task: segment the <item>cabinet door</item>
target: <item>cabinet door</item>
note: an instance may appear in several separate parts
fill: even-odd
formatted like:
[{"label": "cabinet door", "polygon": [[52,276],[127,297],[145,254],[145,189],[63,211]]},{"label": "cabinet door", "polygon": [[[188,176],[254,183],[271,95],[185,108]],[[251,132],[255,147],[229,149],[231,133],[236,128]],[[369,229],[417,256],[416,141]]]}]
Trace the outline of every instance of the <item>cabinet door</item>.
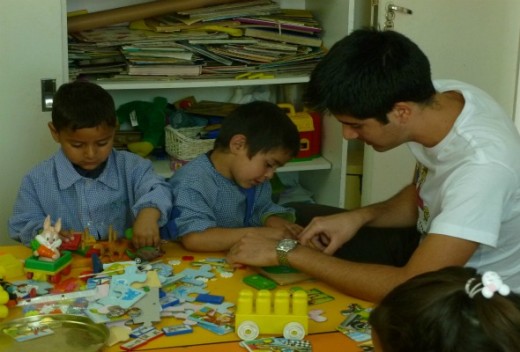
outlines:
[{"label": "cabinet door", "polygon": [[[518,19],[520,4],[517,0],[491,1],[481,0],[426,0],[422,1],[406,0],[397,0],[392,3],[400,7],[411,10],[413,14],[407,14],[400,10],[395,11],[392,22],[394,30],[406,35],[416,42],[430,59],[434,79],[447,78],[461,80],[475,85],[485,90],[495,98],[512,117],[515,107],[515,95],[518,77],[516,73],[518,68],[520,23]],[[401,146],[389,152],[378,153],[368,146],[365,150],[362,203],[367,204],[387,199],[411,181],[415,163],[414,159],[406,146]],[[382,29],[385,25],[385,20],[389,19],[388,2],[379,1],[378,22]],[[520,127],[519,116],[515,124]],[[516,98],[520,102],[520,93]]]},{"label": "cabinet door", "polygon": [[[332,165],[332,169],[326,172],[320,171],[300,172],[300,182],[307,189],[311,190],[317,203],[344,208],[345,202],[345,193],[347,166],[347,154],[349,147],[349,143],[343,139],[341,127],[338,121],[333,116],[327,116],[323,118],[322,143],[322,154]],[[312,0],[306,0],[306,8],[311,10],[320,21],[324,29],[324,45],[330,48],[334,43],[341,39],[355,28],[368,26],[370,19],[370,2],[365,0],[332,0],[328,1]]]},{"label": "cabinet door", "polygon": [[0,46],[2,50],[0,57],[0,100],[1,104],[0,117],[2,124],[0,131],[1,148],[0,153],[2,199],[0,203],[0,222],[3,226],[0,239],[0,244],[9,243],[7,232],[7,224],[22,177],[33,165],[46,158],[57,148],[50,135],[47,125],[50,119],[50,112],[42,112],[40,79],[54,78],[58,87],[64,80],[64,72],[67,66],[65,49],[64,14],[64,1],[18,0],[2,0],[2,9],[0,13]]}]

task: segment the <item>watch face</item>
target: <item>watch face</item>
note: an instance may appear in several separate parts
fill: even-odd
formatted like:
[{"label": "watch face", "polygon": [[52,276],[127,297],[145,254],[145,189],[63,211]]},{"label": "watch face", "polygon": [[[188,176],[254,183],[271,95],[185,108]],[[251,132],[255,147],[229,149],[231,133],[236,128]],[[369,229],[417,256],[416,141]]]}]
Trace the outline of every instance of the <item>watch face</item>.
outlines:
[{"label": "watch face", "polygon": [[288,251],[292,249],[296,246],[298,242],[296,240],[290,239],[284,239],[280,241],[278,245],[278,249],[285,251]]}]

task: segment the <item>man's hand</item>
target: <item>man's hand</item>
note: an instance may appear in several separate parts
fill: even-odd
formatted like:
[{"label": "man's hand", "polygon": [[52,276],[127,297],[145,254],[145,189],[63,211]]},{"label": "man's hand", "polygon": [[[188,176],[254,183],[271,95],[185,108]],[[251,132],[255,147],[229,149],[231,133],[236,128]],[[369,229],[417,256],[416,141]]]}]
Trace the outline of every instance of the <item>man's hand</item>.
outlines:
[{"label": "man's hand", "polygon": [[160,243],[159,229],[158,225],[158,221],[160,217],[160,213],[158,209],[154,208],[143,208],[138,214],[133,226],[133,230],[132,243],[136,249],[147,246],[152,246],[157,247]]},{"label": "man's hand", "polygon": [[323,217],[315,217],[309,224],[300,234],[298,238],[301,244],[313,247],[327,254],[331,255],[346,242],[352,238],[363,224],[357,217],[355,211],[350,212],[346,212]]}]

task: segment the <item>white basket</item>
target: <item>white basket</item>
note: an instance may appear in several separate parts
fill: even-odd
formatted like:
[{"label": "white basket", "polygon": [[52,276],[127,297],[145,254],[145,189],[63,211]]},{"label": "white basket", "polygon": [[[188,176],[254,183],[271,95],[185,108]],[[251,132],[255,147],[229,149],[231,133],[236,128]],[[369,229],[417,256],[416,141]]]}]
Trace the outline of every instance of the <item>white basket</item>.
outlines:
[{"label": "white basket", "polygon": [[203,130],[203,126],[190,127],[175,129],[171,126],[165,126],[165,143],[166,151],[169,155],[181,160],[191,160],[201,154],[205,153],[213,148],[215,139],[202,139],[198,138],[198,134]]}]

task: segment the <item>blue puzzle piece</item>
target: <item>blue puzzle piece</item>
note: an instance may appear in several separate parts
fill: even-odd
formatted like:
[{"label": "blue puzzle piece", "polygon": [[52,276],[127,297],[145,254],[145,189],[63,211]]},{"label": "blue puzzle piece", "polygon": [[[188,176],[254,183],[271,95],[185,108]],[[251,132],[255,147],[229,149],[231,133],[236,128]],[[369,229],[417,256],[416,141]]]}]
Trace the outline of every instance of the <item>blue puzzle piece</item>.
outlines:
[{"label": "blue puzzle piece", "polygon": [[197,278],[201,277],[208,278],[212,278],[216,275],[211,271],[212,269],[211,265],[205,264],[196,269],[189,268],[184,270],[182,273],[184,273],[185,277]]},{"label": "blue puzzle piece", "polygon": [[195,300],[198,302],[208,303],[217,304],[221,304],[224,300],[224,296],[207,294],[199,294],[196,298]]},{"label": "blue puzzle piece", "polygon": [[108,296],[99,300],[100,303],[109,306],[119,306],[126,309],[134,304],[146,294],[143,290],[132,288],[130,285],[135,282],[145,282],[147,277],[147,273],[140,271],[136,265],[125,266],[124,274],[118,275],[114,275],[111,280]]},{"label": "blue puzzle piece", "polygon": [[195,297],[189,295],[194,294],[203,294],[208,293],[208,291],[200,287],[196,286],[182,286],[173,290],[171,293],[181,301],[179,302],[191,302],[195,301]]}]

